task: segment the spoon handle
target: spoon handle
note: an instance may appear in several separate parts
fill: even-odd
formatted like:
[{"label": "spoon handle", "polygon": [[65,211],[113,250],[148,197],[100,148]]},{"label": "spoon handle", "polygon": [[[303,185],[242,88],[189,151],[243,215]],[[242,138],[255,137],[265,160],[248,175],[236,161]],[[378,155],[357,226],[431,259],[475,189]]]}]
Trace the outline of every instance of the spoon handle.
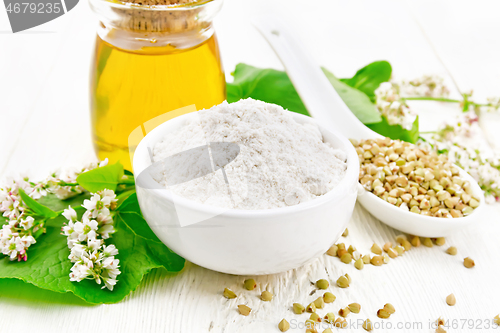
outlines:
[{"label": "spoon handle", "polygon": [[380,136],[360,122],[343,101],[313,58],[300,43],[293,37],[290,29],[276,17],[261,16],[253,19],[253,24],[268,42],[282,62],[289,77],[310,114],[324,126],[342,134],[347,138],[358,139],[376,138]]}]

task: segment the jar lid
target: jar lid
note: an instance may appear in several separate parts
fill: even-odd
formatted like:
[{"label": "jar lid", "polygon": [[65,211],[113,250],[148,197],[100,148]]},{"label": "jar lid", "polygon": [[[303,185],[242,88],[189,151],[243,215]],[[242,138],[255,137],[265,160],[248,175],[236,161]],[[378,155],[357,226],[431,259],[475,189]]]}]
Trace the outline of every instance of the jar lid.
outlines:
[{"label": "jar lid", "polygon": [[107,26],[135,32],[181,33],[192,31],[200,31],[206,29],[210,26],[211,21],[222,5],[222,0],[130,0],[126,1],[108,0],[90,0],[91,6],[95,13],[99,15],[103,23]]},{"label": "jar lid", "polygon": [[200,2],[200,0],[131,0],[129,1],[121,1],[124,3],[129,3],[148,6],[165,6],[165,5],[169,6],[184,5],[193,3],[198,2]]}]

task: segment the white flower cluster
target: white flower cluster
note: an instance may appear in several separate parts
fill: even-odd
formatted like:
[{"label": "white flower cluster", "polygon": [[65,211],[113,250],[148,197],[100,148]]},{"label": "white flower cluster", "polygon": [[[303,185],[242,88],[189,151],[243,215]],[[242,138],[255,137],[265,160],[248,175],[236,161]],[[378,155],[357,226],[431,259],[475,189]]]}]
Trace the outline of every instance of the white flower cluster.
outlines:
[{"label": "white flower cluster", "polygon": [[4,224],[0,230],[0,251],[5,255],[10,257],[10,260],[27,261],[27,249],[36,242],[34,234],[43,229],[43,221],[37,221],[30,215],[20,196],[19,192],[20,188],[30,195],[37,194],[36,186],[27,179],[17,181],[12,181],[10,185],[0,188],[0,211],[7,220],[8,223]]},{"label": "white flower cluster", "polygon": [[407,81],[402,81],[400,84],[401,90],[401,94],[405,96],[437,97],[445,97],[449,95],[449,90],[444,84],[444,78],[434,75],[424,75],[421,77],[413,80]]},{"label": "white flower cluster", "polygon": [[376,101],[376,105],[379,111],[387,120],[390,125],[400,125],[405,129],[410,130],[412,127],[417,115],[405,102],[405,97],[431,97],[435,98],[449,96],[449,89],[444,85],[444,79],[438,76],[432,75],[425,75],[415,80],[396,82],[394,81],[382,83],[375,91]]},{"label": "white flower cluster", "polygon": [[[55,172],[44,182],[39,185],[41,188],[47,192],[55,194],[58,199],[63,200],[70,198],[83,192],[83,187],[76,185],[76,179],[79,174],[92,170],[98,167],[102,167],[108,164],[108,159],[106,159],[99,163],[91,163],[79,170],[65,170],[61,172]],[[71,184],[69,185],[63,185],[65,184]]]},{"label": "white flower cluster", "polygon": [[448,155],[449,160],[462,168],[470,174],[478,183],[485,193],[486,201],[491,202],[500,199],[500,152],[491,149],[479,125],[478,118],[474,111],[460,114],[454,121],[443,126],[434,137],[434,144],[439,151]]},{"label": "white flower cluster", "polygon": [[489,97],[491,98],[487,98],[487,102],[488,106],[487,105],[486,110],[487,112],[491,112],[498,111],[500,108],[500,97]]},{"label": "white flower cluster", "polygon": [[121,273],[119,269],[119,260],[114,257],[119,252],[114,245],[105,245],[104,240],[109,238],[115,231],[113,224],[112,211],[116,208],[117,200],[114,191],[110,190],[104,190],[92,195],[91,200],[84,200],[83,206],[86,210],[79,222],[76,211],[70,207],[63,212],[63,214],[69,222],[62,228],[63,234],[67,236],[67,243],[71,252],[68,258],[74,263],[70,275],[70,281],[80,282],[84,279],[93,279],[99,284],[104,281],[104,287],[112,291],[117,281],[116,278]]},{"label": "white flower cluster", "polygon": [[107,159],[98,164],[93,162],[76,172],[54,173],[47,180],[38,183],[30,181],[27,177],[17,180],[10,180],[6,186],[0,187],[0,213],[6,218],[8,223],[2,226],[0,230],[0,251],[5,255],[9,256],[11,260],[27,261],[27,250],[32,244],[36,243],[36,237],[43,232],[44,220],[37,221],[31,216],[32,212],[28,209],[20,197],[19,190],[21,189],[32,198],[36,200],[50,193],[54,194],[60,199],[66,199],[83,192],[82,188],[76,184],[76,177],[81,173],[107,165]]},{"label": "white flower cluster", "polygon": [[3,225],[2,229],[0,229],[0,249],[3,254],[10,257],[10,260],[27,261],[27,255],[26,250],[33,244],[37,242],[31,234],[31,229],[34,225],[34,221],[33,217],[29,216],[24,219],[18,220],[10,220],[8,224]]},{"label": "white flower cluster", "polygon": [[[484,107],[488,111],[496,111],[500,109],[500,98],[489,98],[486,104],[475,104],[470,99],[471,94],[464,94],[464,98],[468,98],[468,102],[472,106],[468,112],[462,113],[450,123],[443,125],[429,143],[441,153],[446,154],[451,162],[457,164],[474,177],[484,191],[488,203],[500,199],[500,152],[491,149],[479,125],[476,112]],[[440,77],[431,75],[426,75],[412,81],[390,82],[382,83],[379,88],[375,91],[377,108],[391,125],[398,124],[407,129],[411,128],[416,115],[405,103],[406,98],[413,97],[443,98],[449,96],[449,90],[444,84],[444,79]],[[464,107],[464,102],[459,105]]]},{"label": "white flower cluster", "polygon": [[387,120],[390,125],[401,125],[404,129],[410,130],[417,116],[401,98],[399,84],[392,82],[383,82],[375,91],[376,101],[376,105],[379,111]]}]

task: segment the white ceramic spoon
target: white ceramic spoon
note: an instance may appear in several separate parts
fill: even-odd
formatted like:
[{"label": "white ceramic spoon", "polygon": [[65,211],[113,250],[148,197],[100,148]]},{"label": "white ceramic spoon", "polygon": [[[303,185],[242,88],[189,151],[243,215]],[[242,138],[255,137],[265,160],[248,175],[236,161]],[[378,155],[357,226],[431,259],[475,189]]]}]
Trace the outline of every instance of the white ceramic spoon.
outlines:
[{"label": "white ceramic spoon", "polygon": [[[381,138],[382,136],[371,130],[358,120],[339,96],[311,55],[307,52],[305,47],[293,35],[290,29],[278,19],[268,16],[255,18],[252,23],[266,39],[280,59],[285,68],[288,75],[310,114],[324,126],[341,134],[348,138],[360,140],[360,139]],[[453,232],[470,224],[478,222],[485,205],[483,193],[475,180],[459,167],[461,177],[469,181],[475,197],[480,198],[480,205],[473,213],[466,217],[456,218],[440,218],[425,216],[405,211],[389,203],[364,189],[360,184],[358,187],[358,200],[370,213],[383,222],[394,228],[410,234],[426,237],[439,237],[446,236]]]}]

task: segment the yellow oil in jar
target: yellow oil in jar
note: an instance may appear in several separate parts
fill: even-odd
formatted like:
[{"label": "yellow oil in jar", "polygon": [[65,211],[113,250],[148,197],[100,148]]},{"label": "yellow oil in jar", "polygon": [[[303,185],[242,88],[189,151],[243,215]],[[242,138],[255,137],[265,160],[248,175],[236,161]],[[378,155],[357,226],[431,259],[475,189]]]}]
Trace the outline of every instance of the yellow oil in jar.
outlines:
[{"label": "yellow oil in jar", "polygon": [[213,107],[225,100],[225,78],[221,64],[217,40],[214,34],[203,43],[191,49],[181,50],[167,47],[163,48],[153,47],[134,52],[117,48],[97,37],[95,54],[91,82],[91,114],[93,142],[99,159],[108,158],[111,163],[120,161],[126,169],[131,170],[129,151],[129,136],[133,130],[153,118],[171,111],[194,104],[197,110]]}]

